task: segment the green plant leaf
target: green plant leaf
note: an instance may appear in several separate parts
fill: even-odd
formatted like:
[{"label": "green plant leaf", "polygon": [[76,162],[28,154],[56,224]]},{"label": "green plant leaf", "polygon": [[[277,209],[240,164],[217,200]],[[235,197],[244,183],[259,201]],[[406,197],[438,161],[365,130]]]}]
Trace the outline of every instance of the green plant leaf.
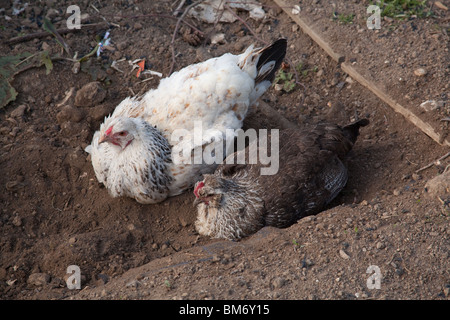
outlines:
[{"label": "green plant leaf", "polygon": [[46,75],[50,74],[53,68],[53,64],[48,52],[49,51],[44,51],[40,54],[41,64],[44,64],[46,68]]},{"label": "green plant leaf", "polygon": [[12,56],[0,57],[0,108],[2,108],[12,101],[16,99],[18,92],[14,89],[10,83],[17,71],[16,65],[20,63],[23,58],[28,58],[31,54],[27,52]]}]

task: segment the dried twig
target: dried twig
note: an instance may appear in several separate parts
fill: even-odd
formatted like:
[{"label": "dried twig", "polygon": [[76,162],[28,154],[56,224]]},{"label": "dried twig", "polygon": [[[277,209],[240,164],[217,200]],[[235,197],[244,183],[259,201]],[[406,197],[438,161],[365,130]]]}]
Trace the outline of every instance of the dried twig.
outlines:
[{"label": "dried twig", "polygon": [[171,44],[172,58],[172,62],[170,70],[168,74],[170,75],[172,73],[175,63],[175,46],[174,44],[176,36],[178,32],[179,26],[184,17],[186,16],[190,9],[191,9],[196,6],[200,3],[204,1],[203,0],[199,0],[195,2],[186,7],[186,8],[181,16],[178,18],[173,35],[172,36]]},{"label": "dried twig", "polygon": [[421,168],[415,171],[415,173],[418,173],[431,167],[436,164],[437,164],[441,161],[450,156],[450,152],[448,152],[448,153],[436,160]]},{"label": "dried twig", "polygon": [[224,7],[226,9],[237,19],[242,23],[243,23],[246,28],[250,31],[257,40],[261,42],[265,45],[268,45],[268,42],[259,37],[258,36],[253,29],[246,23],[247,22],[238,16],[229,6],[225,4]]},{"label": "dried twig", "polygon": [[178,16],[179,12],[180,14],[181,9],[184,5],[186,0],[181,0],[179,5],[177,7],[173,13],[174,16]]},{"label": "dried twig", "polygon": [[[5,45],[6,44],[10,45],[28,41],[49,36],[49,33],[46,31],[42,31],[44,32],[40,32],[32,33],[27,35],[16,37],[14,37],[10,39],[5,41]],[[95,29],[103,27],[106,27],[104,22],[100,23],[88,24],[82,25],[82,29]],[[56,29],[59,34],[65,34],[80,31],[79,29],[78,29],[59,28],[61,29]]]}]

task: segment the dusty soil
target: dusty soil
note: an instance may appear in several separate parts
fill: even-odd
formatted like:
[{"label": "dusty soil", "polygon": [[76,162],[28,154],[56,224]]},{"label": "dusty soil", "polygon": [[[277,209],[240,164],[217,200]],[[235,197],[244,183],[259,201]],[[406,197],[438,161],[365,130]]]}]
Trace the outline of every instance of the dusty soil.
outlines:
[{"label": "dusty soil", "polygon": [[[212,25],[185,18],[204,33],[205,41],[198,44],[189,27],[183,26],[174,41],[175,69],[228,52],[238,53],[251,43],[269,42],[280,37],[289,38],[288,57],[290,65],[303,64],[296,87],[290,92],[277,91],[272,88],[262,97],[264,101],[293,123],[303,127],[324,120],[345,124],[357,117],[369,117],[371,124],[365,127],[349,159],[350,178],[346,188],[327,210],[313,217],[309,217],[286,229],[265,228],[253,236],[238,242],[219,241],[200,236],[194,230],[195,213],[191,191],[157,205],[141,205],[130,199],[113,199],[96,180],[88,156],[84,151],[102,120],[123,98],[156,87],[159,77],[146,75],[137,78],[126,61],[146,57],[146,67],[167,76],[172,67],[172,35],[178,20],[166,17],[176,9],[176,1],[80,1],[81,13],[89,13],[82,23],[111,22],[111,48],[82,64],[80,73],[73,73],[73,62],[65,60],[54,61],[52,71],[47,75],[44,67],[30,69],[17,75],[11,83],[19,93],[16,100],[0,111],[0,202],[0,299],[448,299],[450,284],[449,191],[431,196],[424,189],[426,182],[443,173],[449,158],[417,174],[417,170],[449,152],[347,75],[271,1],[263,1],[267,15],[264,21],[252,21],[244,11],[239,13],[247,25],[240,22]],[[436,8],[432,18],[387,21],[376,35],[365,29],[365,3],[334,1],[337,10],[318,1],[301,1],[302,15],[310,17],[314,27],[363,69],[373,73],[394,98],[413,108],[428,99],[439,101],[439,109],[417,113],[433,123],[437,131],[448,131],[448,122],[439,119],[449,115],[448,102],[448,11]],[[57,28],[65,28],[65,11],[71,1],[45,1],[41,4],[30,3],[23,13],[13,17],[10,3],[0,5],[1,41],[23,34],[41,31],[42,18],[47,15]],[[1,45],[1,56],[49,50],[52,55],[67,56],[52,36],[10,45]],[[97,34],[102,38],[106,29],[93,31],[83,29],[62,36],[78,56],[87,54],[95,47]],[[104,98],[96,105],[76,106],[72,94],[93,80],[100,83]],[[82,276],[82,290],[68,290],[65,280],[68,265],[79,265]],[[330,9],[356,13],[353,25],[343,25],[329,18]],[[382,278],[379,290],[367,287],[370,265],[378,265]],[[270,126],[264,116],[255,112],[245,125]],[[225,43],[212,45],[207,39],[218,33],[225,33]],[[412,73],[418,65],[428,70],[426,77],[417,77]],[[123,73],[111,68],[111,62],[126,58],[116,65]]]}]

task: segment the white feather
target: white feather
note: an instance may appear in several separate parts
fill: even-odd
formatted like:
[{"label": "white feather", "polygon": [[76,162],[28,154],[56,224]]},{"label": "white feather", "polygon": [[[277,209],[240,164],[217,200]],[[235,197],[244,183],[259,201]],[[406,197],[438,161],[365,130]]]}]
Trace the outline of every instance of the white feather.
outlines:
[{"label": "white feather", "polygon": [[[171,148],[171,136],[175,129],[185,129],[193,136],[195,123],[201,122],[204,134],[210,129],[215,129],[222,133],[222,139],[226,139],[225,130],[240,128],[249,108],[270,85],[270,81],[263,81],[255,87],[255,79],[258,72],[256,67],[259,57],[251,45],[242,55],[228,54],[189,66],[160,81],[158,88],[149,91],[140,98],[128,97],[118,105],[112,115],[106,118],[99,131],[95,132],[91,145],[85,149],[90,153],[97,180],[106,186],[112,196],[130,196],[143,203],[153,203],[163,201],[166,197],[178,194],[189,188],[205,173],[213,172],[216,165],[181,165],[172,163],[163,156],[158,158],[157,154]],[[124,148],[108,143],[98,143],[100,138],[111,126],[122,125],[127,122],[132,128],[125,128],[127,132],[133,132],[134,139]],[[203,147],[212,142],[211,138],[205,135],[200,140],[202,145],[191,144],[189,148],[193,149]],[[158,130],[149,132],[149,128]],[[139,176],[148,174],[148,177]]]}]

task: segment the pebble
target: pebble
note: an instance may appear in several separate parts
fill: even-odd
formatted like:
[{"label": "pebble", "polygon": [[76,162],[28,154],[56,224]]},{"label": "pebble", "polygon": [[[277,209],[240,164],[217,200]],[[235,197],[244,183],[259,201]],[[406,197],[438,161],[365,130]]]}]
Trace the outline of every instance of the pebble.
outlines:
[{"label": "pebble", "polygon": [[11,112],[10,116],[13,118],[19,118],[23,116],[27,110],[29,108],[25,105],[19,105],[18,107]]},{"label": "pebble", "polygon": [[226,42],[225,39],[225,34],[223,33],[218,33],[220,34],[216,34],[211,37],[211,44],[224,44]]},{"label": "pebble", "polygon": [[89,107],[94,106],[100,103],[105,99],[106,95],[106,91],[101,86],[100,82],[94,81],[84,85],[81,89],[77,91],[75,98],[75,106],[80,107]]},{"label": "pebble", "polygon": [[188,223],[184,217],[179,217],[179,220],[182,227],[186,227],[188,224]]},{"label": "pebble", "polygon": [[128,287],[136,288],[142,284],[137,280],[133,280],[129,282],[126,285],[126,287],[130,288]]},{"label": "pebble", "polygon": [[57,113],[56,117],[57,121],[60,125],[68,121],[76,122],[76,123],[81,121],[84,117],[84,115],[82,111],[76,108],[75,108],[68,105],[62,107],[61,111]]},{"label": "pebble", "polygon": [[342,256],[340,257],[346,260],[348,260],[350,257],[344,250],[340,249],[339,251],[339,255]]},{"label": "pebble", "polygon": [[20,217],[16,216],[13,219],[12,224],[17,227],[21,226],[22,224],[22,219]]},{"label": "pebble", "polygon": [[380,250],[385,248],[386,247],[384,243],[380,241],[376,243],[376,248]]},{"label": "pebble", "polygon": [[134,29],[137,30],[143,29],[141,28],[143,27],[141,23],[137,22],[134,24]]},{"label": "pebble", "polygon": [[92,118],[93,119],[97,121],[102,120],[112,112],[111,108],[108,105],[104,104],[100,104],[89,109],[89,114]]},{"label": "pebble", "polygon": [[121,51],[125,50],[128,46],[128,42],[126,41],[122,41],[118,43],[117,42],[116,48],[117,46],[117,49]]},{"label": "pebble", "polygon": [[26,283],[37,286],[42,286],[50,282],[50,275],[49,275],[45,273],[34,273],[30,275]]},{"label": "pebble", "polygon": [[429,180],[427,182],[425,185],[425,189],[427,193],[431,198],[435,199],[439,196],[444,196],[448,194],[448,190],[450,190],[450,172],[448,169],[448,171]]},{"label": "pebble", "polygon": [[395,196],[399,196],[401,194],[401,190],[397,188],[398,189],[394,189],[393,194]]},{"label": "pebble", "polygon": [[421,77],[419,76],[424,76],[428,73],[427,72],[424,68],[417,68],[419,69],[415,69],[414,72],[415,75]]},{"label": "pebble", "polygon": [[436,109],[437,109],[437,104],[435,100],[427,100],[420,104],[420,107],[426,111],[432,111]]},{"label": "pebble", "polygon": [[78,74],[81,68],[81,63],[78,61],[76,61],[72,67],[72,71],[74,74]]},{"label": "pebble", "polygon": [[272,284],[275,290],[276,289],[283,287],[286,283],[287,281],[284,279],[280,277],[275,278],[272,282]]}]

